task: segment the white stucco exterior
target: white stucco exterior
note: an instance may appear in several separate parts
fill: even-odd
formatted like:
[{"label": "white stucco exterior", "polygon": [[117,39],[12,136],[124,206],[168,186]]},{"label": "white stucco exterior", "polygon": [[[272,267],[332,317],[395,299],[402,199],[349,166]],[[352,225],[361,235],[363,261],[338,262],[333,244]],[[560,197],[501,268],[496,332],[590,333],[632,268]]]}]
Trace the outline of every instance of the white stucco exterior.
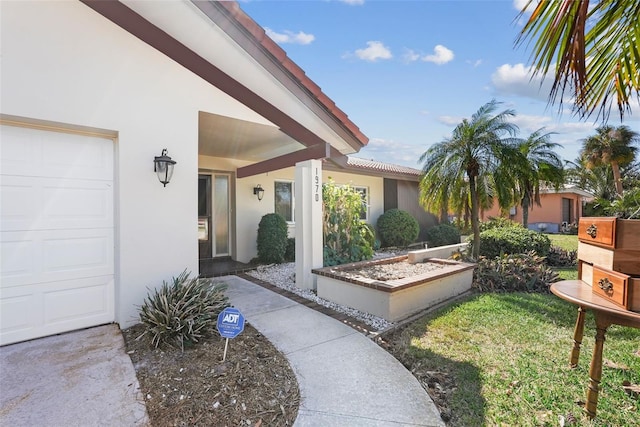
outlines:
[{"label": "white stucco exterior", "polygon": [[[269,120],[82,3],[73,1],[46,1],[42,2],[0,2],[1,14],[0,88],[1,92],[0,119],[4,124],[43,128],[108,138],[114,141],[114,213],[115,321],[125,328],[137,322],[137,309],[149,290],[185,270],[198,274],[198,173],[229,172],[232,181],[231,208],[233,222],[231,254],[234,259],[247,262],[256,255],[255,235],[260,218],[274,209],[274,181],[295,179],[293,167],[236,180],[236,169],[252,164],[245,160],[204,156],[198,147],[200,112],[263,125],[273,125]],[[235,76],[236,80],[341,152],[348,153],[355,150],[284,86],[189,1],[125,2],[132,9],[223,71]],[[153,160],[165,148],[177,163],[172,181],[164,188],[153,172]],[[382,178],[363,177],[357,184],[371,188],[371,219],[382,213]],[[346,175],[331,173],[336,182],[350,183],[355,180]],[[266,190],[261,202],[252,193],[257,183]],[[289,235],[294,236],[293,223]]]},{"label": "white stucco exterior", "polygon": [[[12,116],[27,123],[44,121],[58,128],[79,127],[97,134],[116,135],[115,154],[116,181],[115,185],[116,269],[116,321],[125,326],[136,322],[136,304],[140,304],[147,293],[147,287],[153,287],[186,269],[197,275],[198,265],[196,215],[198,160],[198,111],[206,111],[243,119],[265,121],[255,113],[80,3],[75,2],[2,2],[2,77],[2,114]],[[177,163],[173,179],[165,189],[160,185],[153,171],[153,159],[164,147]]]}]

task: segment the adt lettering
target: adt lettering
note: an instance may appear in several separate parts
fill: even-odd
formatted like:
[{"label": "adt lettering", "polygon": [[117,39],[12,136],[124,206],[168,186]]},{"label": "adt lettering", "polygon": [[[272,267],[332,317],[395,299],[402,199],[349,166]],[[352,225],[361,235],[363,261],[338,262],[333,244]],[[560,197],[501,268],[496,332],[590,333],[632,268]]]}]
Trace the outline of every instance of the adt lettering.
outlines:
[{"label": "adt lettering", "polygon": [[239,319],[239,315],[237,314],[227,313],[223,318],[223,323],[226,323],[237,324]]}]

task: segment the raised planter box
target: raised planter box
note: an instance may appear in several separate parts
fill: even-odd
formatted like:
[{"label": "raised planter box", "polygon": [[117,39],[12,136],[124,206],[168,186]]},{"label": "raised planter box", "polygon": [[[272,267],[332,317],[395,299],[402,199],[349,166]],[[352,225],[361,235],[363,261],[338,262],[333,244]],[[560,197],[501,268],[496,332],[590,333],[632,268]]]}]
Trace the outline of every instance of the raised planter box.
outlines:
[{"label": "raised planter box", "polygon": [[[407,260],[411,255],[403,256],[311,270],[317,277],[317,293],[319,297],[381,317],[392,322],[396,322],[425,309],[470,290],[472,284],[474,264],[463,263],[444,259],[429,258],[429,262],[439,264],[440,269],[413,276],[384,281],[355,276],[343,278],[343,272],[377,264],[393,263]],[[412,256],[418,260],[422,254]]]}]

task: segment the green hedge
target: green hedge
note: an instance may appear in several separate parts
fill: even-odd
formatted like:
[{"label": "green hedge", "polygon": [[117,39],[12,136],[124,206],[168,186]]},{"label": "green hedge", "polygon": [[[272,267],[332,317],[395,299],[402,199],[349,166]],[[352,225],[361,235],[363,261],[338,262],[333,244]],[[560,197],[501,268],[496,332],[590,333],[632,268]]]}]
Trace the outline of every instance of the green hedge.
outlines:
[{"label": "green hedge", "polygon": [[451,225],[447,224],[442,224],[429,228],[426,233],[426,240],[429,247],[434,247],[450,245],[460,243],[460,237],[461,239],[460,231],[455,227]]},{"label": "green hedge", "polygon": [[[505,228],[495,228],[489,229],[480,233],[480,255],[489,258],[499,257],[502,254],[521,254],[533,251],[540,256],[546,256],[549,252],[551,244],[550,239],[545,235],[535,231],[526,229],[522,227],[507,227]],[[470,242],[471,249],[474,243]]]}]

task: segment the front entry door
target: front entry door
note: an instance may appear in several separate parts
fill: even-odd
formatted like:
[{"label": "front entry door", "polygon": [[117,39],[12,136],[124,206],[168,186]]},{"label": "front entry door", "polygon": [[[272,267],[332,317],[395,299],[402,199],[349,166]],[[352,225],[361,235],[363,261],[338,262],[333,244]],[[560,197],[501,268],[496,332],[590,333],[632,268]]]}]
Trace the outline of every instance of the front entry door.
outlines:
[{"label": "front entry door", "polygon": [[199,259],[207,259],[230,255],[230,176],[226,174],[200,174],[199,178],[198,191],[198,217],[199,239]]}]

